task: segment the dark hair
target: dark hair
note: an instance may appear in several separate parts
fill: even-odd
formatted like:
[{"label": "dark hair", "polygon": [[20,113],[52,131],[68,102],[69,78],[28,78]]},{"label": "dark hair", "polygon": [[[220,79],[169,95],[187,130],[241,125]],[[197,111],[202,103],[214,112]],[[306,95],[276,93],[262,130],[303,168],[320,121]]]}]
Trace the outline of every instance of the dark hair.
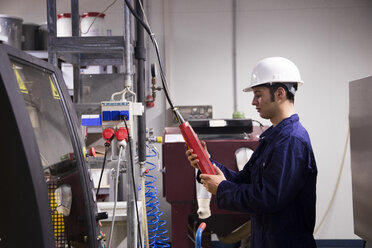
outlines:
[{"label": "dark hair", "polygon": [[[274,94],[276,90],[280,87],[282,87],[286,92],[287,99],[294,102],[294,95],[293,93],[289,91],[288,87],[283,83],[274,83],[272,84],[268,83],[268,84],[261,85],[268,88],[269,88],[271,96],[271,100],[272,102],[275,101],[275,97]],[[293,84],[289,84],[292,85],[297,92],[297,83]]]}]

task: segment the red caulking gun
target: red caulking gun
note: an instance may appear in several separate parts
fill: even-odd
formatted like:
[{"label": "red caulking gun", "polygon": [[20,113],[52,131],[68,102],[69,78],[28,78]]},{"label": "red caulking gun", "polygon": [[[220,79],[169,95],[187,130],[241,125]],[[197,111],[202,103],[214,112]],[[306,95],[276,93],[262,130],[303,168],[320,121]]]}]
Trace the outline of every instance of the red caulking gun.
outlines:
[{"label": "red caulking gun", "polygon": [[216,174],[215,170],[209,159],[209,157],[206,151],[202,145],[200,141],[189,122],[185,121],[177,109],[175,109],[174,112],[180,124],[179,127],[181,131],[183,137],[188,147],[192,149],[194,154],[197,154],[197,159],[199,160],[198,164],[199,168],[203,174],[207,174],[214,175]]},{"label": "red caulking gun", "polygon": [[[177,108],[175,108],[168,93],[167,85],[165,81],[166,81],[161,64],[159,62],[160,66],[161,74],[164,91],[167,99],[180,125],[179,126],[183,137],[188,147],[192,149],[194,154],[197,154],[197,159],[199,160],[198,164],[199,168],[203,174],[207,174],[214,175],[216,174],[215,170],[209,159],[209,157],[207,153],[193,129],[189,123],[189,122],[185,121],[179,112]],[[160,89],[157,87],[155,87],[156,69],[154,64],[152,63],[151,68],[153,91]]]},{"label": "red caulking gun", "polygon": [[[199,162],[198,164],[199,168],[203,174],[216,174],[214,168],[211,163],[207,154],[200,141],[189,123],[184,121],[178,110],[174,107],[173,103],[170,97],[163,68],[158,45],[156,41],[155,36],[152,32],[149,26],[145,23],[144,23],[142,19],[136,15],[134,15],[139,22],[143,27],[150,37],[155,49],[160,68],[160,74],[164,90],[165,95],[168,101],[180,124],[179,127],[187,145],[193,150],[193,153],[197,154]],[[151,69],[153,78],[155,76],[155,67]],[[127,5],[132,13],[134,13],[134,11],[130,4]],[[128,0],[125,0],[126,3],[128,3]]]}]

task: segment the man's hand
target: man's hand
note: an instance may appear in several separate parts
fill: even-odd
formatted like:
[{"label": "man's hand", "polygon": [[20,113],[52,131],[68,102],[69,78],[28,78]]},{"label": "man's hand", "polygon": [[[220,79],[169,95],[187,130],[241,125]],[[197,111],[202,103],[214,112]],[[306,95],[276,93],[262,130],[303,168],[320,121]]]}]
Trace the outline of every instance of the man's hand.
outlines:
[{"label": "man's hand", "polygon": [[224,175],[220,169],[215,165],[213,164],[214,167],[217,174],[216,175],[200,174],[201,182],[203,185],[207,190],[208,191],[214,195],[216,195],[218,186],[222,181],[226,180],[225,176]]},{"label": "man's hand", "polygon": [[[186,151],[186,155],[192,167],[197,168],[195,169],[199,169],[198,165],[199,159],[197,159],[197,155],[195,154],[193,154],[193,150],[191,149],[190,149]],[[201,143],[203,147],[207,153],[208,154],[209,154],[207,150],[206,143],[203,141],[201,141]]]}]

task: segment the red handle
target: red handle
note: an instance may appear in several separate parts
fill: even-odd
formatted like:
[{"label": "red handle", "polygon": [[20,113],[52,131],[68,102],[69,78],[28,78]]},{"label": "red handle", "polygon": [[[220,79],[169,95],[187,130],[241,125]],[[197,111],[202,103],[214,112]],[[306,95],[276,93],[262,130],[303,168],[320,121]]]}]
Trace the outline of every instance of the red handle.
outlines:
[{"label": "red handle", "polygon": [[209,159],[209,157],[202,145],[199,139],[189,123],[185,122],[186,123],[182,123],[179,127],[186,143],[193,151],[194,154],[197,154],[197,158],[199,161],[198,166],[202,173],[205,174],[215,175],[216,173]]}]

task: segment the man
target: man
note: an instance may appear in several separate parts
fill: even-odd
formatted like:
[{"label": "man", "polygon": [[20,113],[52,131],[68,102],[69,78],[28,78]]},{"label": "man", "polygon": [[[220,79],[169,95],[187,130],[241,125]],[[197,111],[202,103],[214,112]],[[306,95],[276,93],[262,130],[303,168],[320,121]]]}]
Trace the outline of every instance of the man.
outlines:
[{"label": "man", "polygon": [[[316,186],[317,169],[312,148],[308,134],[299,121],[299,118],[294,109],[294,96],[298,86],[303,83],[296,65],[287,59],[280,57],[272,57],[261,60],[253,69],[251,84],[244,91],[253,91],[254,95],[252,103],[262,118],[270,119],[272,126],[265,131],[260,137],[259,145],[242,171],[238,172],[227,169],[221,164],[211,159],[217,174],[213,175],[200,174],[200,181],[208,191],[216,196],[218,208],[250,213],[251,217],[252,228],[251,241],[251,248],[303,248],[316,247],[313,235],[315,220]],[[192,150],[188,150],[186,154],[192,166],[196,168],[198,160],[196,154],[192,154]]]}]

